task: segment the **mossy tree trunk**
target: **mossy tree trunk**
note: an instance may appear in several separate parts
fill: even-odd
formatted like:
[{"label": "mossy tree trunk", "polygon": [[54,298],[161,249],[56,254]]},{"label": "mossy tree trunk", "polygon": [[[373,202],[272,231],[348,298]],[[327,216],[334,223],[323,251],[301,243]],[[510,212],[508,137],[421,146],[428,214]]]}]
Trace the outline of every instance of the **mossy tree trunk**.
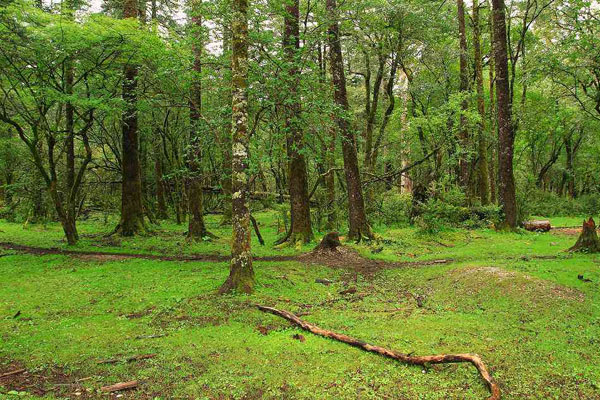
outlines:
[{"label": "mossy tree trunk", "polygon": [[291,243],[302,242],[306,243],[311,241],[313,237],[311,222],[308,186],[307,168],[304,153],[304,137],[301,125],[301,102],[298,87],[300,83],[299,54],[300,45],[299,36],[299,0],[286,0],[284,23],[284,34],[283,47],[287,74],[285,78],[287,95],[285,124],[286,124],[288,164],[288,179],[291,213],[291,224],[287,239]]},{"label": "mossy tree trunk", "polygon": [[460,85],[459,90],[465,97],[461,103],[461,114],[459,120],[459,142],[461,147],[459,161],[459,181],[464,190],[468,193],[469,178],[469,163],[468,156],[469,136],[467,119],[465,114],[468,110],[469,105],[467,97],[469,89],[469,77],[467,53],[467,45],[465,21],[465,9],[463,0],[457,0],[457,4],[459,43],[459,51]]},{"label": "mossy tree trunk", "polygon": [[[125,103],[125,109],[122,116],[122,188],[121,217],[118,230],[122,236],[132,236],[145,230],[141,174],[141,167],[139,150],[137,95],[137,83],[138,69],[136,65],[128,64],[124,67],[124,77],[122,89],[122,97]],[[137,0],[124,0],[123,13],[123,18],[137,18],[138,13]]]},{"label": "mossy tree trunk", "polygon": [[232,292],[251,293],[254,287],[254,274],[252,265],[250,229],[250,217],[248,199],[248,172],[249,150],[248,107],[248,0],[232,0],[232,7],[232,109],[232,255],[230,269],[230,275],[220,289],[220,293]]},{"label": "mossy tree trunk", "polygon": [[489,204],[489,182],[487,152],[487,143],[485,131],[485,105],[483,83],[482,58],[481,51],[480,10],[480,5],[476,2],[473,5],[473,42],[475,65],[475,75],[477,99],[477,106],[480,117],[480,121],[477,128],[478,144],[478,161],[477,165],[478,179],[478,195],[483,206]]},{"label": "mossy tree trunk", "polygon": [[492,0],[493,12],[493,39],[496,80],[496,92],[498,135],[498,193],[503,216],[499,228],[514,230],[517,226],[517,210],[513,167],[514,145],[514,130],[512,118],[508,70],[505,6],[504,0]]}]

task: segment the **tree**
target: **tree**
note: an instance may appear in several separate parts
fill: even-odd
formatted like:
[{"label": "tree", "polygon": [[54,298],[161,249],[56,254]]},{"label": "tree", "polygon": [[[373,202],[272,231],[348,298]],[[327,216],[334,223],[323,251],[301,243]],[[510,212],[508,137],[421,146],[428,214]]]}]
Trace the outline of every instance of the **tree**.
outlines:
[{"label": "tree", "polygon": [[514,144],[514,128],[512,122],[512,109],[508,71],[506,28],[505,9],[504,0],[492,0],[493,12],[493,39],[496,80],[496,98],[498,133],[498,191],[501,208],[503,213],[500,228],[515,229],[517,225],[517,210],[513,166]]},{"label": "tree", "polygon": [[190,138],[187,163],[188,171],[188,205],[189,209],[188,238],[195,240],[199,240],[210,235],[206,228],[203,215],[202,160],[202,137],[201,132],[203,124],[202,117],[202,85],[201,81],[202,65],[202,33],[201,0],[195,0],[192,4],[191,27],[193,39],[192,49],[193,57],[192,78],[190,96]]},{"label": "tree", "polygon": [[[129,63],[124,66],[123,73],[122,98],[125,103],[125,107],[122,117],[122,155],[121,159],[122,177],[121,210],[121,218],[116,230],[123,236],[132,236],[146,230],[142,197],[141,162],[140,164],[138,125],[137,92],[138,66]],[[123,0],[123,18],[137,18],[138,14],[137,0]]]},{"label": "tree", "polygon": [[313,237],[311,225],[307,170],[304,154],[304,137],[301,125],[301,101],[298,87],[300,83],[299,54],[300,47],[299,28],[299,0],[286,0],[285,7],[283,48],[284,52],[286,73],[285,80],[288,98],[285,104],[285,120],[287,141],[288,167],[288,178],[291,212],[291,222],[289,231],[284,239],[292,243],[302,242],[306,243],[311,241]]},{"label": "tree", "polygon": [[249,150],[248,109],[248,0],[232,0],[232,87],[232,218],[232,253],[230,269],[230,275],[220,289],[220,293],[235,291],[249,294],[253,291],[254,283],[254,273],[252,265],[250,234],[250,217],[248,199],[248,172]]},{"label": "tree", "polygon": [[468,110],[469,105],[467,97],[469,88],[468,65],[468,55],[466,34],[464,0],[457,0],[458,25],[459,39],[459,56],[460,78],[460,93],[465,97],[461,103],[461,109],[459,133],[459,139],[461,150],[459,161],[459,181],[464,189],[468,191],[469,179],[469,165],[467,155],[467,150],[469,142],[469,136],[467,124],[467,119],[465,114]]},{"label": "tree", "polygon": [[361,180],[359,171],[355,138],[350,128],[348,119],[349,107],[340,39],[336,0],[327,0],[326,5],[330,22],[328,34],[331,76],[334,89],[334,101],[340,110],[336,116],[336,120],[341,139],[348,198],[349,220],[349,228],[348,239],[360,240],[362,236],[373,238],[373,234],[367,219],[365,211]]},{"label": "tree", "polygon": [[[12,45],[0,47],[0,86],[2,93],[0,104],[0,121],[14,130],[29,152],[38,176],[42,179],[41,187],[31,187],[36,194],[45,187],[52,201],[57,216],[62,226],[68,244],[73,245],[79,239],[75,220],[81,205],[81,189],[85,174],[92,159],[92,148],[89,135],[97,114],[97,107],[111,95],[94,86],[93,76],[106,70],[115,60],[117,51],[113,44],[121,44],[121,39],[100,34],[105,28],[94,25],[90,28],[80,26],[69,18],[59,24],[55,19],[59,17],[17,5],[7,9],[0,22],[1,41]],[[65,153],[66,178],[62,173],[61,160]],[[72,63],[76,54],[80,71],[76,70]],[[81,160],[78,167],[75,161],[76,149],[81,151],[76,156]],[[25,25],[15,24],[15,21],[25,21]],[[62,117],[65,109],[66,118]]]},{"label": "tree", "polygon": [[483,79],[481,44],[480,7],[480,5],[474,1],[472,10],[473,28],[473,43],[475,67],[475,75],[477,99],[477,107],[480,119],[477,127],[478,131],[477,140],[478,138],[478,161],[477,165],[478,177],[478,195],[482,204],[486,206],[489,202],[489,182],[487,154],[487,142],[485,134],[485,117],[486,119]]}]

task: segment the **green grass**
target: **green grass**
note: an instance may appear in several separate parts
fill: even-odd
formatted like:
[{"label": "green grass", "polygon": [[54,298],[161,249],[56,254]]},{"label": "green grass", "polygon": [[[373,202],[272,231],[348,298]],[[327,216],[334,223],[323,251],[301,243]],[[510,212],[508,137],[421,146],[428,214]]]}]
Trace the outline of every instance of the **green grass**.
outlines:
[{"label": "green grass", "polygon": [[[503,399],[600,399],[600,256],[563,253],[577,238],[563,234],[499,233],[489,230],[454,230],[432,237],[407,228],[379,231],[387,244],[354,245],[362,255],[393,261],[407,260],[452,259],[452,263],[384,269],[369,279],[338,269],[292,262],[255,262],[257,286],[253,296],[219,296],[214,293],[227,276],[228,263],[170,262],[144,259],[102,260],[55,255],[35,256],[6,250],[0,260],[0,371],[5,372],[8,361],[23,364],[34,374],[47,375],[50,368],[60,369],[70,380],[89,377],[77,386],[55,386],[51,378],[42,385],[47,389],[59,388],[45,398],[74,398],[78,389],[93,398],[108,398],[97,391],[101,386],[138,378],[142,383],[137,391],[125,393],[125,398],[344,399],[485,399],[487,391],[473,367],[465,365],[445,365],[428,368],[411,367],[298,330],[281,319],[254,309],[253,303],[266,304],[294,312],[309,311],[305,319],[323,327],[401,351],[428,354],[447,352],[479,352],[502,387]],[[218,227],[218,218],[210,218],[209,227],[222,238],[214,242],[188,243],[179,235],[184,227],[164,223],[156,236],[122,240],[120,246],[85,237],[76,249],[167,254],[228,253],[229,230]],[[57,225],[24,227],[4,222],[0,224],[0,241],[50,247],[64,246]],[[257,214],[266,241],[271,244],[277,235],[274,213]],[[312,247],[278,249],[253,243],[256,255],[295,254]],[[131,363],[101,364],[97,361],[155,352],[153,359]],[[80,224],[82,234],[110,231],[110,225],[91,221]],[[0,384],[0,398],[24,398],[6,394],[11,389]],[[356,286],[358,294],[340,295],[340,290]],[[328,287],[314,282],[318,277],[335,281]],[[535,259],[534,255],[559,256],[555,259]],[[581,282],[576,275],[582,274],[593,282]],[[292,336],[299,333],[306,337],[304,343]],[[421,296],[422,308],[414,299]]]}]

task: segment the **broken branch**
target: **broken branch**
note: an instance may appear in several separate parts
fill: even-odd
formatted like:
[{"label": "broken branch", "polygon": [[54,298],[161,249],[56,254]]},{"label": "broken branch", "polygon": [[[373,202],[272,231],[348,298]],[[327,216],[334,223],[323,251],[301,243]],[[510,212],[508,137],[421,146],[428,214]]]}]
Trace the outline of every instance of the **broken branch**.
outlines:
[{"label": "broken branch", "polygon": [[407,364],[416,365],[451,363],[462,363],[467,362],[472,364],[478,371],[481,377],[485,382],[491,394],[488,400],[500,400],[500,390],[480,356],[476,354],[445,354],[425,356],[415,356],[398,352],[381,347],[369,344],[349,336],[326,330],[302,320],[295,315],[287,311],[259,305],[257,305],[259,310],[279,316],[289,321],[303,329],[317,335],[333,339],[362,349],[366,351],[379,354],[386,357],[394,359]]},{"label": "broken branch", "polygon": [[108,392],[113,392],[131,389],[137,387],[139,381],[135,380],[134,381],[124,382],[118,383],[113,385],[101,387],[101,391]]}]

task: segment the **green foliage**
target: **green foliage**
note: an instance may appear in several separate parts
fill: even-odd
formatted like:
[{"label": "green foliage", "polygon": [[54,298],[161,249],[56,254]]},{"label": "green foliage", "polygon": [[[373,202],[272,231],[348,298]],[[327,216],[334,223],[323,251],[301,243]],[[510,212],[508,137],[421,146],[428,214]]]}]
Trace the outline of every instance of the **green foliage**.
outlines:
[{"label": "green foliage", "polygon": [[519,197],[519,205],[522,214],[525,218],[529,215],[573,216],[595,216],[600,214],[600,195],[596,193],[586,194],[574,199],[558,195],[556,193],[535,189],[528,190],[524,190],[520,192],[524,194]]},{"label": "green foliage", "polygon": [[479,205],[465,206],[467,203],[466,195],[460,190],[454,186],[447,187],[442,186],[434,189],[435,197],[429,198],[426,202],[419,207],[419,215],[416,220],[416,223],[423,232],[430,233],[436,233],[441,231],[446,228],[453,227],[478,228],[487,227],[498,221],[499,217],[499,208],[494,205],[483,206]]},{"label": "green foliage", "polygon": [[410,211],[412,207],[412,195],[409,193],[399,193],[396,189],[382,193],[381,208],[379,214],[382,223],[387,226],[400,226],[408,224],[410,221]]}]

